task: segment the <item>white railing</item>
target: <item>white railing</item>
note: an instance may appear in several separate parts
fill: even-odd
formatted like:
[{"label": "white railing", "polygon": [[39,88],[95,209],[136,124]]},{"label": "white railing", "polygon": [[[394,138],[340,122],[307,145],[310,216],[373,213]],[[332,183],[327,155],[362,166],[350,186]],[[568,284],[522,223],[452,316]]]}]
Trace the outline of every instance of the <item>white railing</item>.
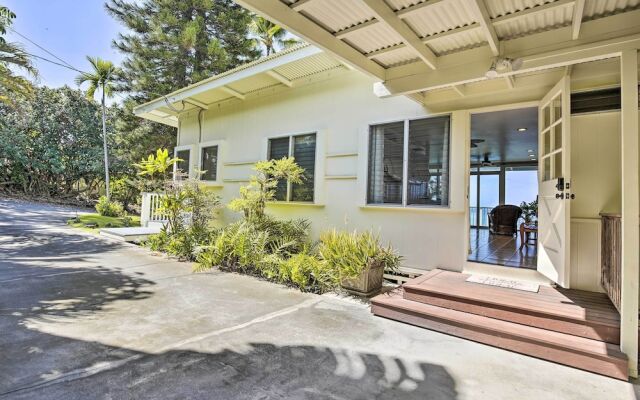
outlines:
[{"label": "white railing", "polygon": [[163,223],[167,221],[166,215],[160,212],[160,201],[161,193],[156,193],[142,192],[141,217],[141,226],[146,227],[148,226],[150,222],[156,222]]}]

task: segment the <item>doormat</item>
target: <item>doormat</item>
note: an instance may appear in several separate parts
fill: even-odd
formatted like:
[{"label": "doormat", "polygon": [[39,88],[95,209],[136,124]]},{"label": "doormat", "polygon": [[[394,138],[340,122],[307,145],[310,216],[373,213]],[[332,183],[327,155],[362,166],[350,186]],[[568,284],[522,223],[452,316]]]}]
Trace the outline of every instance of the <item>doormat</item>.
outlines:
[{"label": "doormat", "polygon": [[537,293],[539,289],[539,285],[534,283],[513,280],[479,275],[471,275],[466,280],[466,282],[481,284],[524,291]]}]

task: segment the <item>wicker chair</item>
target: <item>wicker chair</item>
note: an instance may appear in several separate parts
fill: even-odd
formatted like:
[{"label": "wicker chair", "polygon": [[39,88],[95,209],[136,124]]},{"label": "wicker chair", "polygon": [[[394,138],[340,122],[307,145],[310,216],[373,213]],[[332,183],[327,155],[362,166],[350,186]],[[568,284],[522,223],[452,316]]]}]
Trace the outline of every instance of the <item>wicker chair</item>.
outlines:
[{"label": "wicker chair", "polygon": [[518,229],[517,223],[522,214],[522,210],[520,207],[513,205],[499,205],[492,209],[488,215],[489,221],[489,230],[491,234],[509,235],[511,236],[517,233]]}]

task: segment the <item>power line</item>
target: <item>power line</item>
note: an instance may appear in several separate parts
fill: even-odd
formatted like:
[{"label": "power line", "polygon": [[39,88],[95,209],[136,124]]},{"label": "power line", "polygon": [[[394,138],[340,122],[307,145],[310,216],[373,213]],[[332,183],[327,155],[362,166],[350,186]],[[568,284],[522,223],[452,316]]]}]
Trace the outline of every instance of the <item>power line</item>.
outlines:
[{"label": "power line", "polygon": [[80,70],[68,65],[62,64],[44,57],[29,53],[30,52],[22,51],[25,54],[31,57],[33,57],[59,66],[84,74],[86,74],[86,72]]},{"label": "power line", "polygon": [[13,27],[9,26],[9,29],[13,32],[34,45],[48,54],[52,56],[59,61],[71,68],[75,70],[77,70],[76,68],[72,66],[72,65],[45,48],[29,38],[15,30]]}]

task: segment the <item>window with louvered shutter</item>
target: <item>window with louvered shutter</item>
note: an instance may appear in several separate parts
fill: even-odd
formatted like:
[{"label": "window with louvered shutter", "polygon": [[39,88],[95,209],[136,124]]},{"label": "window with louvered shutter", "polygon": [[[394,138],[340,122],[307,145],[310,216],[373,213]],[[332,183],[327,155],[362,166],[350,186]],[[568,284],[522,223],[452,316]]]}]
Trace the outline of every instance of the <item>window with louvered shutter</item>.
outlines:
[{"label": "window with louvered shutter", "polygon": [[314,199],[314,187],[316,143],[316,134],[308,134],[310,135],[295,136],[293,139],[293,150],[292,154],[297,164],[304,169],[304,179],[301,184],[291,184],[291,201],[312,202]]},{"label": "window with louvered shutter", "polygon": [[[290,138],[288,137],[283,137],[285,138],[269,139],[269,160],[277,159],[281,159],[289,156]],[[282,201],[286,200],[287,192],[287,182],[283,180],[279,180],[276,190],[275,199]]]},{"label": "window with louvered shutter", "polygon": [[409,122],[408,174],[407,191],[407,205],[425,205],[444,206],[448,205],[449,169],[449,116],[414,120]]},{"label": "window with louvered shutter", "polygon": [[449,206],[449,196],[450,116],[443,116],[408,121],[410,120],[370,126],[369,138],[367,204]]},{"label": "window with louvered shutter", "polygon": [[203,171],[201,179],[207,181],[216,181],[217,178],[218,146],[210,146],[208,147],[203,147],[201,150],[201,164],[200,169]]},{"label": "window with louvered shutter", "polygon": [[314,201],[315,175],[316,149],[316,134],[306,134],[291,137],[277,138],[269,140],[269,159],[280,159],[284,157],[290,156],[294,157],[295,161],[300,167],[304,169],[304,179],[302,183],[298,184],[291,184],[285,181],[280,181],[276,189],[275,200],[286,201],[309,202]]},{"label": "window with louvered shutter", "polygon": [[190,171],[190,152],[189,148],[184,150],[180,150],[176,151],[176,156],[179,160],[176,164],[176,172],[180,175],[184,176],[188,176]]},{"label": "window with louvered shutter", "polygon": [[393,123],[371,126],[370,131],[369,162],[368,185],[368,203],[373,204],[402,204],[403,170],[404,126],[404,122]]}]

